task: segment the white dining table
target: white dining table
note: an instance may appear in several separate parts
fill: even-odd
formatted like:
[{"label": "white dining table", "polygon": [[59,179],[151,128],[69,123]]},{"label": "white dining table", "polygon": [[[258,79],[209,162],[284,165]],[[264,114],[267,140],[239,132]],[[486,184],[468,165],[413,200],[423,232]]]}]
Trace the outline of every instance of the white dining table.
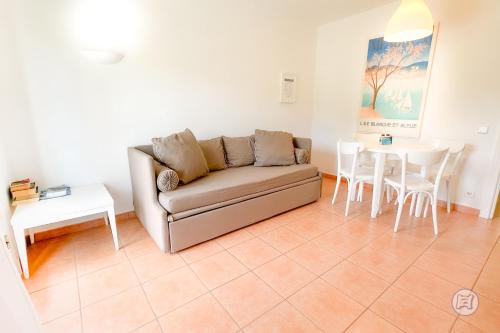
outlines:
[{"label": "white dining table", "polygon": [[[383,194],[384,184],[384,176],[385,164],[388,156],[397,154],[406,151],[431,151],[435,149],[435,147],[418,143],[396,143],[389,145],[372,144],[367,143],[363,149],[375,155],[374,177],[371,217],[376,218],[381,212]],[[420,194],[417,197],[415,208],[415,216],[418,217],[421,215],[424,201],[424,196]],[[422,167],[420,172],[423,177],[428,176],[428,168]]]}]

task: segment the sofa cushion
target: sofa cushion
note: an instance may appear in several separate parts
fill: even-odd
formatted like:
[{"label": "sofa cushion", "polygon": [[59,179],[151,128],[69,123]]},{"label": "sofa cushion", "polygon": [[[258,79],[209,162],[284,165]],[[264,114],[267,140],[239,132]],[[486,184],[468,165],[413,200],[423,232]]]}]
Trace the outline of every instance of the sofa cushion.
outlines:
[{"label": "sofa cushion", "polygon": [[295,148],[294,150],[296,163],[299,164],[305,164],[310,163],[310,158],[309,153],[307,149]]},{"label": "sofa cushion", "polygon": [[206,175],[209,171],[206,161],[201,148],[192,132],[188,128],[184,132],[176,133],[163,138],[152,138],[153,150],[156,158],[175,171],[178,175],[181,183],[186,184],[193,180]]},{"label": "sofa cushion", "polygon": [[177,173],[173,170],[167,167],[163,164],[155,160],[154,159],[153,165],[155,172],[157,188],[162,192],[165,192],[174,190],[178,187],[179,179]]},{"label": "sofa cushion", "polygon": [[222,139],[222,137],[206,140],[200,140],[199,143],[204,155],[207,162],[208,167],[210,171],[216,171],[225,169],[227,167],[225,159],[225,154]]},{"label": "sofa cushion", "polygon": [[272,189],[314,177],[318,175],[317,167],[307,164],[302,165],[280,166],[265,168],[252,166],[248,166],[237,168],[229,168],[224,170],[213,172],[207,176],[189,184],[178,187],[175,191],[162,193],[159,194],[159,202],[168,212],[172,214],[202,207],[226,201],[248,195]]},{"label": "sofa cushion", "polygon": [[255,166],[267,166],[290,165],[295,164],[295,160],[293,140],[293,135],[290,133],[278,131],[273,131],[255,130]]},{"label": "sofa cushion", "polygon": [[253,138],[249,136],[247,137],[227,137],[223,136],[224,147],[226,154],[226,162],[229,167],[237,167],[246,166],[254,163],[255,159],[253,148]]}]

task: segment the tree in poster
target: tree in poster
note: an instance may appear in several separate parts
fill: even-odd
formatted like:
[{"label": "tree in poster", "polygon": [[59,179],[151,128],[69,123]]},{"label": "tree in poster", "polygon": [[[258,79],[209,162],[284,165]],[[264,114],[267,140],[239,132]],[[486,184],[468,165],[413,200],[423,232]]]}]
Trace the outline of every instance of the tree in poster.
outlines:
[{"label": "tree in poster", "polygon": [[367,68],[365,72],[365,80],[372,90],[370,105],[371,110],[376,110],[376,105],[378,94],[387,81],[388,78],[399,71],[406,66],[416,61],[420,58],[427,47],[425,44],[411,42],[397,43],[387,43],[381,38],[375,40],[371,46],[373,53],[368,59]]}]

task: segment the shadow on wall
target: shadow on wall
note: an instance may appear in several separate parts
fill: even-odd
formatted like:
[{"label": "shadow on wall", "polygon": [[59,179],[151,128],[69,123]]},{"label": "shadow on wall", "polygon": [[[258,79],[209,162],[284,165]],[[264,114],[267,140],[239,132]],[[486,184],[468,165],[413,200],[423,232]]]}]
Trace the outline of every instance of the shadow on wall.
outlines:
[{"label": "shadow on wall", "polygon": [[322,166],[319,171],[326,173],[332,174],[336,174],[337,159],[336,152],[336,143],[332,143],[332,145],[326,149],[315,149],[313,141],[312,158],[311,164],[318,166]]},{"label": "shadow on wall", "polygon": [[[448,26],[463,26],[469,22],[474,18],[480,16],[476,14],[489,10],[485,7],[485,2],[483,1],[467,0],[469,1],[460,1],[459,5],[454,1],[441,1],[437,2],[435,1],[429,4],[434,8],[437,8],[439,12],[452,13],[452,14],[446,16],[450,19],[446,22]],[[499,0],[490,0],[491,5],[495,7],[495,3]]]},{"label": "shadow on wall", "polygon": [[0,195],[0,236],[3,242],[3,237],[7,235],[10,235],[9,228],[9,224],[10,218],[12,214],[9,204],[7,191],[3,191]]},{"label": "shadow on wall", "polygon": [[4,154],[3,145],[0,144],[0,236],[9,234],[9,223],[12,212],[10,204],[8,187],[9,187],[9,175]]}]

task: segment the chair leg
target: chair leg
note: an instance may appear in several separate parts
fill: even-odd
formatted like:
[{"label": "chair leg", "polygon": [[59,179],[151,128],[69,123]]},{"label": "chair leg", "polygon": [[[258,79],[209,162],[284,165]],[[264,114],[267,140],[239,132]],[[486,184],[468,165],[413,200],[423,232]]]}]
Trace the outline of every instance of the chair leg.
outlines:
[{"label": "chair leg", "polygon": [[354,180],[352,181],[353,185],[351,191],[351,193],[350,197],[351,201],[355,201],[356,199],[357,183],[354,182]]},{"label": "chair leg", "polygon": [[387,185],[386,188],[386,197],[387,203],[390,203],[392,199],[392,187]]},{"label": "chair leg", "polygon": [[402,214],[404,199],[404,192],[402,195],[398,196],[398,200],[397,200],[399,204],[398,207],[396,219],[394,227],[394,232],[397,232],[399,226],[400,220]]},{"label": "chair leg", "polygon": [[352,200],[352,193],[354,189],[355,191],[355,185],[354,180],[350,180],[352,181],[348,181],[348,191],[346,205],[345,212],[345,216],[348,216],[348,214],[351,198]]},{"label": "chair leg", "polygon": [[339,190],[339,188],[341,181],[341,177],[337,176],[336,185],[334,193],[332,200],[332,205],[334,204]]},{"label": "chair leg", "polygon": [[416,201],[416,193],[413,193],[411,197],[411,201],[409,213],[409,216],[413,215]]},{"label": "chair leg", "polygon": [[434,233],[437,237],[438,233],[437,210],[437,199],[432,199],[431,205],[432,211],[433,225],[434,231]]},{"label": "chair leg", "polygon": [[449,191],[449,181],[447,178],[446,183],[446,192],[447,208],[447,213],[450,213],[451,211],[451,203]]},{"label": "chair leg", "polygon": [[364,183],[362,182],[359,183],[359,184],[357,200],[358,202],[362,202],[363,196],[364,187]]},{"label": "chair leg", "polygon": [[423,216],[425,218],[427,218],[428,209],[430,202],[430,200],[428,196],[426,199],[424,211]]}]

